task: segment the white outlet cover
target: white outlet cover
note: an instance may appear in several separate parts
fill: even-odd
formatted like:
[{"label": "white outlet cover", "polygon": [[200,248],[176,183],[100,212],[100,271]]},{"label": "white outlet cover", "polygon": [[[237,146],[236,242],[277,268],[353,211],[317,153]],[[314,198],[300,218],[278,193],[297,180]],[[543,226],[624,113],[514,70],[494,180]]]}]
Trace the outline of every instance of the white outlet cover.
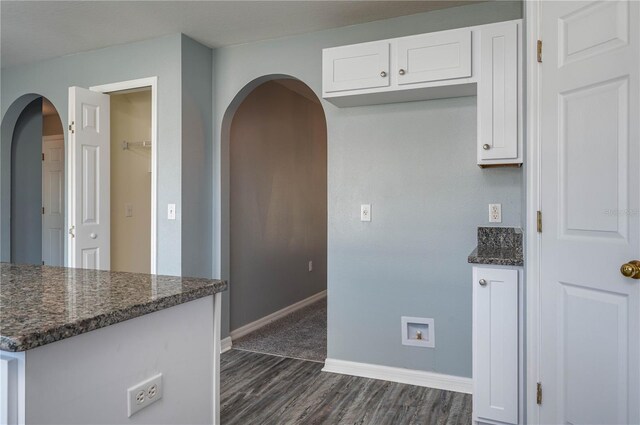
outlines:
[{"label": "white outlet cover", "polygon": [[501,204],[489,204],[489,222],[496,223],[500,223],[502,222],[501,213]]},{"label": "white outlet cover", "polygon": [[311,272],[313,271],[313,261],[309,261],[308,264],[308,271]]},{"label": "white outlet cover", "polygon": [[147,407],[162,398],[163,393],[162,380],[162,374],[158,374],[127,389],[128,408],[127,406],[128,417],[130,417],[139,411]]},{"label": "white outlet cover", "polygon": [[361,218],[360,216],[361,221],[366,222],[370,222],[371,220],[371,204],[362,204],[361,207]]},{"label": "white outlet cover", "polygon": [[175,220],[176,218],[176,204],[168,204],[167,217],[170,220]]}]

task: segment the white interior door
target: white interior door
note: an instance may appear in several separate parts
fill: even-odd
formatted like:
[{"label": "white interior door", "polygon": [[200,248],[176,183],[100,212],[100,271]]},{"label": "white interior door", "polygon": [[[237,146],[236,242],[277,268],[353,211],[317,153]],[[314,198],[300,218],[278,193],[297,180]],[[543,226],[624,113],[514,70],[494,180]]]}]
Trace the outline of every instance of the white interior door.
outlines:
[{"label": "white interior door", "polygon": [[639,105],[640,1],[608,2],[544,1],[540,3],[541,37],[543,44],[543,61],[540,66],[541,84],[541,207],[543,215],[540,264],[540,301],[539,370],[543,396],[539,412],[540,424],[639,424],[640,418],[640,281],[622,276],[620,266],[630,260],[640,260],[640,112]]},{"label": "white interior door", "polygon": [[69,87],[70,149],[71,154],[70,167],[70,186],[71,190],[70,221],[70,267],[109,270],[110,264],[110,100],[108,95],[77,87]]},{"label": "white interior door", "polygon": [[43,138],[42,195],[43,212],[42,217],[42,260],[44,265],[60,266],[64,265],[64,187],[64,137],[60,136],[49,136]]}]

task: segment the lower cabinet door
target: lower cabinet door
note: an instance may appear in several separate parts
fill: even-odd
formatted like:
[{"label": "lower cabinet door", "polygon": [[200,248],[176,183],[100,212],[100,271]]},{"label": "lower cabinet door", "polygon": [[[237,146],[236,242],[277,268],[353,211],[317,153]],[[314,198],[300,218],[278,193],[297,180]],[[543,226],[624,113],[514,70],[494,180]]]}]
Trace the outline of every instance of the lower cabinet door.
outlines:
[{"label": "lower cabinet door", "polygon": [[518,423],[518,271],[514,269],[497,269],[474,267],[473,298],[474,342],[474,361],[473,378],[474,382],[473,403],[475,415],[479,421],[486,420],[514,424]]}]

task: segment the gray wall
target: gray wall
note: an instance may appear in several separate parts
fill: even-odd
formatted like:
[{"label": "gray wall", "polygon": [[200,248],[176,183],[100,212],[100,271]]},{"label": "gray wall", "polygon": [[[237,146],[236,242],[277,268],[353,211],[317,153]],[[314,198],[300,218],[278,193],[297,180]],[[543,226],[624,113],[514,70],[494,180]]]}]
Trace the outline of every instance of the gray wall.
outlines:
[{"label": "gray wall", "polygon": [[[465,258],[475,245],[476,226],[488,224],[488,202],[503,203],[503,225],[521,225],[521,169],[479,169],[476,164],[476,116],[475,97],[424,102],[341,109],[323,101],[328,127],[328,354],[331,358],[417,369],[471,377],[471,270]],[[216,173],[215,202],[215,274],[233,280],[229,266],[229,153],[228,126],[234,110],[249,90],[270,75],[290,75],[303,81],[321,96],[321,48],[520,18],[523,10],[520,2],[488,2],[291,37],[218,49],[214,52]],[[425,349],[401,346],[400,315],[411,315],[435,318],[436,349]],[[372,223],[359,222],[360,203],[372,203]],[[223,335],[229,330],[229,299],[224,294]]]},{"label": "gray wall", "polygon": [[[324,113],[317,99],[313,101],[303,95],[316,97],[304,84],[293,80],[287,80],[294,91],[276,82],[268,82],[256,88],[242,103],[234,115],[231,127],[231,223],[231,273],[234,282],[230,290],[230,325],[233,330],[326,289],[327,251],[327,137]],[[314,266],[313,272],[307,271],[310,259]]]},{"label": "gray wall", "polygon": [[212,92],[213,88],[212,73],[212,50],[183,35],[181,39],[182,121],[182,276],[212,277],[212,198],[206,195],[211,193],[213,185],[212,162],[212,127],[213,111]]},{"label": "gray wall", "polygon": [[27,105],[18,119],[15,127],[11,149],[11,160],[13,165],[11,175],[11,261],[16,263],[29,264],[42,264],[42,161],[41,157],[42,151],[43,122],[42,107],[42,98],[38,98]]},{"label": "gray wall", "polygon": [[[4,207],[9,204],[9,190],[7,176],[8,162],[5,158],[5,152],[9,143],[5,121],[12,121],[14,113],[12,104],[24,94],[35,93],[47,97],[57,109],[63,123],[68,123],[68,88],[75,85],[85,87],[158,75],[158,199],[158,273],[176,275],[181,275],[182,210],[178,208],[176,221],[167,220],[166,211],[168,203],[182,204],[181,194],[182,190],[181,125],[182,108],[181,99],[182,84],[181,77],[181,34],[176,34],[152,40],[101,49],[95,51],[62,57],[37,63],[3,69],[1,74],[2,140],[2,155],[0,163],[0,196],[3,207],[0,211],[0,232],[1,246],[0,258],[7,259],[8,235],[6,229],[8,214]],[[65,147],[68,148],[68,136],[65,132]]]}]

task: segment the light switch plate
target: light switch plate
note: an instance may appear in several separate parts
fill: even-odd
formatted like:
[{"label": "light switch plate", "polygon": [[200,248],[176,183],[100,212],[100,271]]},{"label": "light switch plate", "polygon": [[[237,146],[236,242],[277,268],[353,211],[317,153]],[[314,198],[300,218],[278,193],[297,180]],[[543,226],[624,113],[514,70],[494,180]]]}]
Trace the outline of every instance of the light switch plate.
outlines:
[{"label": "light switch plate", "polygon": [[125,203],[125,217],[132,217],[133,215],[133,205],[130,203]]},{"label": "light switch plate", "polygon": [[362,204],[361,207],[361,218],[360,216],[361,221],[366,222],[370,222],[371,220],[371,204]]},{"label": "light switch plate", "polygon": [[167,217],[170,220],[175,220],[176,218],[176,204],[168,204]]}]

